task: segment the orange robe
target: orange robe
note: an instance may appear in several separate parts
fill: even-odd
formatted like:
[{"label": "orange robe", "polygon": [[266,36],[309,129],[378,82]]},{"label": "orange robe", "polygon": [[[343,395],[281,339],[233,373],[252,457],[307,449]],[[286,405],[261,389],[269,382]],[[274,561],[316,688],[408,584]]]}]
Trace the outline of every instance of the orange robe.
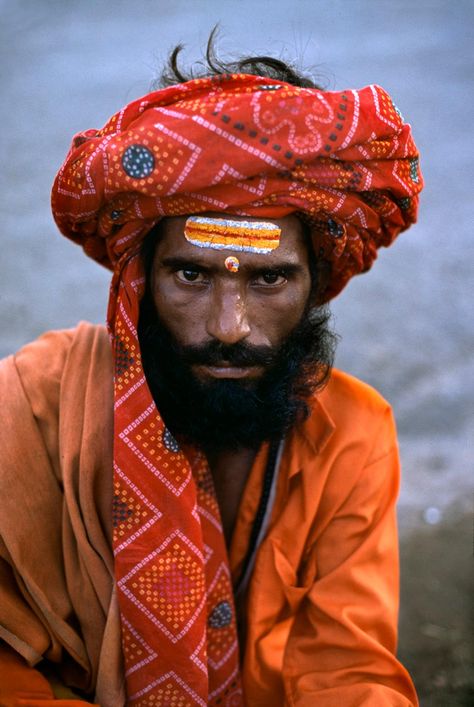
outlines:
[{"label": "orange robe", "polygon": [[[292,431],[284,447],[268,533],[259,547],[245,602],[246,637],[243,664],[244,690],[249,707],[337,707],[407,707],[418,704],[409,675],[395,658],[398,602],[398,552],[395,510],[399,473],[396,436],[390,407],[373,389],[347,375],[335,370],[327,387],[314,398],[311,417]],[[3,459],[0,487],[0,640],[0,705],[81,705],[65,698],[54,701],[49,685],[33,667],[44,657],[56,665],[64,683],[90,693],[101,707],[120,707],[124,702],[119,619],[114,590],[111,539],[112,469],[112,364],[108,339],[104,328],[82,323],[77,329],[46,334],[0,365],[3,412],[0,434]],[[265,458],[259,453],[244,492],[230,550],[230,564],[234,577],[242,564],[258,502]],[[34,686],[26,702],[18,696]]]}]

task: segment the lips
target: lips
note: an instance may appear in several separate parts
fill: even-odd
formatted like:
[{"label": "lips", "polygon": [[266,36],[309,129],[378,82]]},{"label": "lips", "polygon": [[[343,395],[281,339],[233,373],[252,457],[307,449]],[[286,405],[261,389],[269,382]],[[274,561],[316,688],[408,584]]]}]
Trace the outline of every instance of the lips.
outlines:
[{"label": "lips", "polygon": [[216,365],[195,365],[191,367],[196,376],[200,378],[231,379],[249,379],[259,377],[264,371],[263,367],[259,366],[253,366],[243,367],[235,366],[231,364],[223,362]]}]

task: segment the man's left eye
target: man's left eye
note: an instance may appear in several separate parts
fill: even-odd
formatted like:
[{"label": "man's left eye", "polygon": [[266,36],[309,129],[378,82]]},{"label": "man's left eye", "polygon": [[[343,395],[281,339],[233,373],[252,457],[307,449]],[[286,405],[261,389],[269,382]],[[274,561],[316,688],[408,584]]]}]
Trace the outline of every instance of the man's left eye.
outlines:
[{"label": "man's left eye", "polygon": [[284,284],[287,279],[284,273],[276,271],[268,271],[260,274],[257,279],[257,284],[272,285],[277,285]]}]

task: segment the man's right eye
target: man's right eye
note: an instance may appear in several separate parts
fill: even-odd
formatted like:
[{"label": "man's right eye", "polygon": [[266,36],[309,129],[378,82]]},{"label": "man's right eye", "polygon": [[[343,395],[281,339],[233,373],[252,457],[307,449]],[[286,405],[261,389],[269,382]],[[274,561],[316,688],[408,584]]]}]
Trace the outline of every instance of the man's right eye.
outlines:
[{"label": "man's right eye", "polygon": [[204,281],[203,273],[196,269],[190,268],[183,268],[175,272],[176,276],[180,281],[188,283],[200,282]]}]

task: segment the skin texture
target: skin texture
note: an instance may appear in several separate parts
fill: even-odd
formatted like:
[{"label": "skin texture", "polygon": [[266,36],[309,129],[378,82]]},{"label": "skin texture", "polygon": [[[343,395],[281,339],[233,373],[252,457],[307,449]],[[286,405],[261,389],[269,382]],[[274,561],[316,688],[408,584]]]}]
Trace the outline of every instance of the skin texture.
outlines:
[{"label": "skin texture", "polygon": [[[297,217],[291,215],[281,219],[265,219],[280,226],[282,230],[280,246],[267,255],[198,247],[188,242],[184,236],[185,217],[172,217],[164,220],[162,235],[156,249],[152,273],[152,293],[157,310],[163,322],[182,344],[201,344],[214,338],[229,345],[243,340],[254,345],[278,345],[299,322],[304,312],[311,289],[311,280],[308,262],[308,256],[301,225]],[[240,264],[238,272],[229,272],[225,266],[225,259],[230,255],[237,256]]]},{"label": "skin texture", "polygon": [[[163,323],[181,344],[188,345],[202,344],[214,339],[226,344],[233,344],[242,341],[258,346],[278,346],[300,321],[305,311],[311,291],[311,280],[307,248],[301,224],[297,217],[292,215],[279,219],[264,219],[281,227],[280,246],[267,255],[201,247],[189,243],[183,235],[187,216],[163,219],[161,236],[156,248],[151,275],[152,294],[157,311]],[[241,496],[255,456],[255,450],[244,449],[220,453],[209,459],[214,480],[226,538],[230,542]],[[193,373],[200,378],[231,378],[244,380],[259,377],[263,372],[262,367],[238,368],[223,361],[216,366],[193,365]],[[239,272],[228,272],[224,261],[230,254],[239,258]],[[207,215],[223,218],[221,214],[212,213]]]}]

